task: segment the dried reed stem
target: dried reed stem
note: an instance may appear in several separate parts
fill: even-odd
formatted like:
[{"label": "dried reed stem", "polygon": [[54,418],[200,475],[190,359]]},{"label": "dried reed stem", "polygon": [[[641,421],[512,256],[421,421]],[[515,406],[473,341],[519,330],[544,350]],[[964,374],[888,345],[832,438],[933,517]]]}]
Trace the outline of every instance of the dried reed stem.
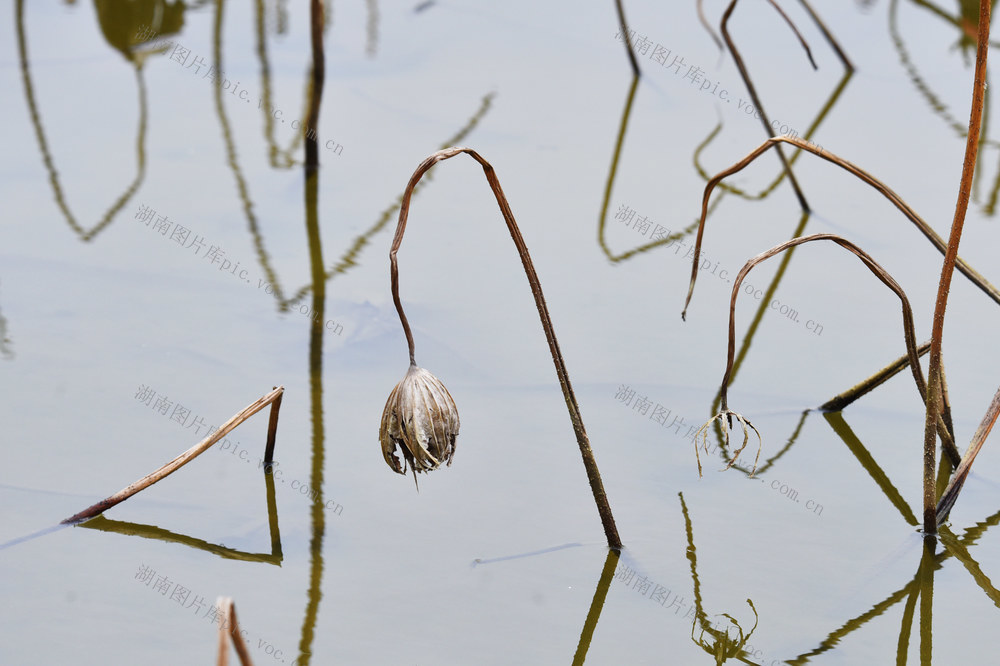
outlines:
[{"label": "dried reed stem", "polygon": [[812,55],[811,50],[808,44],[788,15],[784,11],[777,3],[776,0],[767,0],[768,2],[786,22],[800,42],[805,51],[810,63],[814,70],[818,69],[815,61]]},{"label": "dried reed stem", "polygon": [[806,0],[799,0],[825,37],[829,44],[843,64],[849,71],[853,72],[855,68],[833,35],[828,29],[824,23]]},{"label": "dried reed stem", "polygon": [[228,666],[229,644],[231,640],[239,658],[242,666],[253,666],[252,659],[240,633],[234,601],[231,597],[223,597],[219,596],[215,605],[223,612],[218,634],[218,649],[217,666]]},{"label": "dried reed stem", "polygon": [[[728,388],[733,369],[735,356],[735,307],[742,281],[754,266],[790,248],[812,241],[829,240],[846,249],[858,257],[878,279],[897,295],[901,302],[905,345],[907,349],[907,357],[915,382],[923,400],[928,403],[926,386],[919,360],[915,338],[912,309],[904,291],[894,278],[871,257],[852,242],[833,234],[816,234],[790,239],[750,259],[743,267],[734,280],[730,303],[727,364],[720,391],[720,412],[707,422],[698,432],[705,432],[704,439],[707,445],[707,429],[714,420],[726,417],[729,422],[734,415],[743,427],[744,443],[734,454],[727,468],[731,466],[746,445],[748,436],[748,427],[756,432],[756,428],[745,418],[728,408]],[[947,430],[939,415],[936,426],[944,441],[948,437]],[[697,432],[695,436],[697,456]],[[756,461],[750,477],[756,469]],[[701,469],[699,460],[699,474]]]},{"label": "dried reed stem", "polygon": [[[905,215],[943,255],[946,251],[945,242],[901,197],[881,181],[852,163],[798,138],[786,136],[779,136],[766,140],[741,160],[727,169],[718,173],[706,184],[703,195],[701,218],[697,235],[690,283],[682,314],[682,319],[686,318],[686,311],[691,299],[698,272],[699,258],[708,211],[708,204],[712,191],[724,179],[744,169],[766,151],[780,143],[789,143],[818,156],[844,169],[862,180],[888,199],[901,212]],[[999,305],[1000,303],[1000,291],[960,258],[956,258],[956,268]]]},{"label": "dried reed stem", "polygon": [[[818,409],[826,411],[840,411],[864,395],[873,390],[897,374],[909,365],[909,357],[904,355],[856,385],[839,394],[821,405]],[[930,348],[930,341],[918,346],[917,352],[918,356],[923,356]]]},{"label": "dried reed stem", "polygon": [[98,515],[166,477],[198,456],[224,437],[251,416],[267,406],[272,405],[271,421],[276,427],[269,429],[266,450],[273,452],[276,429],[277,413],[284,388],[280,386],[249,405],[231,418],[214,433],[161,467],[111,496],[64,520],[60,523],[74,523]]},{"label": "dried reed stem", "polygon": [[637,61],[632,44],[628,37],[627,24],[622,3],[622,0],[615,0],[616,8],[619,19],[619,23],[623,41],[624,41],[627,53],[634,76],[638,77],[641,74]]},{"label": "dried reed stem", "polygon": [[452,147],[435,152],[418,165],[404,192],[400,207],[399,220],[390,251],[392,297],[406,336],[411,364],[415,365],[413,336],[400,301],[397,255],[405,231],[412,192],[423,175],[437,163],[463,153],[467,154],[481,165],[489,185],[494,194],[526,273],[568,410],[590,484],[610,548],[618,549],[622,546],[602,481],[582,419],[579,408],[554,331],[538,278],[527,248],[492,165],[472,149],[461,147]]},{"label": "dried reed stem", "polygon": [[937,514],[936,522],[939,526],[947,517],[961,491],[973,463],[997,419],[1000,414],[1000,390],[999,388],[971,441],[970,445],[954,474],[948,486],[942,495],[936,509]]},{"label": "dried reed stem", "polygon": [[[761,121],[769,137],[774,137],[773,129],[761,103],[742,58],[730,36],[727,27],[729,19],[733,12],[738,0],[732,0],[724,12],[721,24],[721,32],[747,88],[756,108],[760,113]],[[798,200],[803,211],[810,211],[809,206],[793,173],[790,165],[783,151],[779,147],[777,152]],[[772,1],[772,4],[787,21],[802,43],[805,44],[798,32],[781,10]],[[815,69],[815,65],[807,46],[806,51]]]},{"label": "dried reed stem", "polygon": [[[938,522],[936,515],[937,507],[934,489],[935,447],[936,424],[944,406],[939,399],[942,383],[942,340],[945,312],[970,196],[971,185],[976,165],[983,114],[983,105],[986,83],[985,79],[990,30],[991,0],[980,0],[980,9],[977,54],[968,135],[956,209],[941,274],[932,324],[931,346],[928,369],[929,395],[934,397],[928,401],[926,408],[924,446],[924,531],[929,534],[936,533]],[[973,458],[963,460],[966,475]],[[964,477],[957,487],[960,490]]]}]

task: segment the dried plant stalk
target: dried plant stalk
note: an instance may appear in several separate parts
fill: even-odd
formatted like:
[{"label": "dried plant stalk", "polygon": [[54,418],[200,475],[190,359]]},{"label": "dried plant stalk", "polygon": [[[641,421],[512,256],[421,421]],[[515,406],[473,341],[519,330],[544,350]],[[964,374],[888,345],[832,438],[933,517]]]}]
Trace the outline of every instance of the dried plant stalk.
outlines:
[{"label": "dried plant stalk", "polygon": [[634,76],[638,77],[641,74],[637,61],[632,44],[628,37],[627,28],[627,23],[625,18],[622,0],[615,0],[616,8],[619,20],[620,28],[623,40],[625,43],[627,53]]},{"label": "dried plant stalk", "polygon": [[[970,197],[970,192],[977,159],[979,139],[983,117],[983,107],[986,84],[986,68],[989,45],[991,10],[991,0],[980,0],[980,8],[977,55],[968,135],[957,204],[941,274],[932,323],[931,347],[928,366],[930,396],[939,396],[942,392],[942,341],[944,321],[949,292],[958,254],[958,250]],[[926,405],[924,448],[924,531],[929,534],[936,533],[938,522],[936,515],[937,506],[933,488],[935,462],[935,431],[938,418],[943,412],[943,400],[934,399]],[[974,457],[963,461],[965,475]],[[954,495],[959,491],[964,480],[964,476],[956,487]]]},{"label": "dried plant stalk", "polygon": [[[791,144],[818,156],[844,169],[870,185],[896,206],[943,255],[946,250],[945,242],[900,196],[882,182],[864,170],[826,150],[818,148],[798,138],[787,136],[779,136],[766,140],[741,160],[727,169],[716,174],[706,185],[703,195],[701,219],[696,239],[691,279],[681,318],[686,318],[686,311],[691,299],[697,277],[700,251],[703,240],[704,228],[707,222],[708,204],[712,191],[724,179],[744,169],[766,151],[782,143]],[[960,258],[956,258],[956,268],[999,305],[1000,303],[1000,291]]]},{"label": "dried plant stalk", "polygon": [[941,525],[947,517],[961,491],[973,463],[997,419],[1000,414],[1000,390],[999,388],[974,435],[969,447],[946,489],[937,505],[936,512],[936,524]]},{"label": "dried plant stalk", "polygon": [[853,72],[855,68],[831,32],[818,15],[806,0],[800,0],[800,2],[809,14],[820,30],[829,44],[843,64],[848,70]]},{"label": "dried plant stalk", "polygon": [[[826,411],[840,411],[864,395],[873,390],[900,372],[909,365],[909,357],[904,355],[856,385],[820,405],[819,409]],[[918,347],[917,351],[918,357],[924,355],[930,348],[930,342],[928,341]]]},{"label": "dried plant stalk", "polygon": [[[833,234],[815,234],[809,236],[794,238],[778,245],[750,259],[740,271],[734,281],[730,304],[727,365],[720,391],[720,411],[697,431],[702,434],[703,443],[707,451],[707,429],[714,421],[725,417],[731,428],[731,420],[734,416],[743,426],[744,444],[734,454],[726,469],[732,465],[748,441],[748,428],[760,435],[750,422],[744,417],[728,408],[728,388],[734,364],[735,350],[735,307],[742,281],[754,266],[790,248],[813,241],[829,240],[846,249],[859,258],[877,278],[898,296],[901,302],[904,336],[909,364],[922,399],[926,400],[926,387],[918,356],[913,323],[912,309],[904,291],[894,278],[871,257],[852,242]],[[699,470],[701,475],[700,455],[697,448],[697,432],[695,438]],[[947,433],[943,420],[939,419],[939,430]],[[750,475],[752,477],[756,467],[756,460]],[[724,429],[728,442],[728,430]],[[756,458],[759,459],[760,447]]]},{"label": "dried plant stalk", "polygon": [[198,456],[224,437],[251,416],[267,406],[272,405],[271,422],[274,426],[269,428],[266,450],[273,452],[277,418],[277,411],[280,406],[280,400],[285,388],[280,386],[246,407],[227,421],[214,433],[161,467],[111,496],[60,522],[73,523],[98,515],[166,477]]},{"label": "dried plant stalk", "polygon": [[218,651],[217,666],[228,666],[229,644],[231,640],[239,658],[242,666],[253,666],[252,659],[240,633],[234,601],[231,597],[221,597],[217,599],[216,605],[222,612],[222,619],[219,626],[218,639]]},{"label": "dried plant stalk", "polygon": [[619,550],[622,546],[595,458],[583,424],[582,417],[554,331],[538,278],[525,243],[492,165],[475,151],[464,147],[452,147],[435,152],[418,165],[407,185],[402,198],[398,223],[390,251],[391,288],[393,300],[407,340],[411,366],[415,365],[413,336],[400,299],[397,254],[405,232],[411,196],[420,179],[437,163],[463,153],[467,154],[479,163],[494,195],[525,270],[569,413],[593,495],[598,508],[604,530],[610,547]]},{"label": "dried plant stalk", "polygon": [[[734,61],[753,101],[760,114],[761,121],[769,137],[774,137],[774,132],[769,119],[764,110],[761,101],[751,80],[747,68],[728,31],[728,22],[734,10],[738,0],[732,0],[724,12],[721,24],[721,31],[726,44],[733,56]],[[792,171],[791,166],[783,151],[778,147],[777,152],[798,200],[803,211],[810,211],[809,206],[801,189]],[[803,38],[789,18],[773,0],[769,0],[770,3],[787,22],[802,44],[814,69],[816,65],[812,58],[811,51]]]}]

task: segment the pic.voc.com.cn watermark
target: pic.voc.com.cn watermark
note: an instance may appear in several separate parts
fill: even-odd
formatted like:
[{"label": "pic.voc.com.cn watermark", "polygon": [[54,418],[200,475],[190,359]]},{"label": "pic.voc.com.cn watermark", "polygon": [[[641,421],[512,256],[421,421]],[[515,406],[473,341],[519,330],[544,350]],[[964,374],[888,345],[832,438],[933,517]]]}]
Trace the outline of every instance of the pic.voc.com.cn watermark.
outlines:
[{"label": "pic.voc.com.cn watermark", "polygon": [[[204,596],[193,593],[191,589],[171,580],[165,575],[159,575],[151,567],[141,564],[134,578],[155,592],[196,616],[207,620],[214,625],[227,629],[223,611],[215,605],[206,602]],[[297,666],[298,658],[288,663],[285,657],[287,653],[262,638],[257,638],[256,648],[281,663],[287,663],[291,666]],[[240,622],[240,633],[245,643],[252,646],[253,642],[244,622]]]},{"label": "pic.voc.com.cn watermark", "polygon": [[[721,82],[713,82],[705,76],[706,72],[701,67],[685,63],[684,57],[659,43],[654,43],[645,36],[636,36],[636,30],[628,30],[628,42],[637,56],[647,56],[650,61],[659,64],[668,71],[672,69],[675,77],[683,73],[682,80],[687,80],[701,92],[707,92],[730,105],[733,100],[726,88],[720,88]],[[776,135],[786,135],[793,138],[800,138],[799,132],[784,122],[774,119],[770,124]],[[748,116],[761,121],[760,111],[751,103],[741,97],[737,99],[738,110]],[[802,137],[801,138],[818,151],[823,152],[822,146]],[[623,41],[621,29],[614,35],[617,41]]]},{"label": "pic.voc.com.cn watermark", "polygon": [[[644,237],[652,227],[653,233],[649,238],[654,241],[666,239],[672,231],[658,224],[646,216],[641,216],[628,206],[621,204],[614,217]],[[797,324],[804,324],[805,328],[816,335],[821,335],[824,329],[823,325],[813,319],[801,320],[799,311],[776,298],[772,298],[768,307],[781,315],[788,321]],[[699,270],[708,272],[727,284],[732,284],[732,280],[729,276],[733,274],[729,269],[720,269],[720,262],[707,259],[704,249],[701,250]],[[765,291],[745,281],[741,287],[741,293],[752,296],[756,301],[762,301]],[[679,252],[685,245],[684,240],[676,239],[665,245],[665,248],[674,248],[674,256],[680,256]],[[682,258],[686,260],[692,260],[695,252],[694,245],[688,245],[687,250]]]},{"label": "pic.voc.com.cn watermark", "polygon": [[[198,75],[204,67],[205,73],[201,77],[236,98],[251,103],[250,95],[246,88],[240,89],[240,82],[234,82],[215,66],[206,62],[204,57],[193,54],[191,50],[176,42],[165,40],[157,44],[153,43],[157,48],[170,51],[168,60],[177,64],[187,70],[193,69],[192,74]],[[293,119],[290,125],[291,129],[300,133],[310,140],[319,141],[316,130],[308,127],[301,120]],[[155,41],[160,36],[151,27],[143,25],[134,37],[142,43]],[[343,153],[343,146],[332,140],[328,140],[323,144],[325,149],[333,151],[338,156]],[[265,112],[270,113],[272,118],[284,124],[283,111],[272,106],[269,110],[265,108]],[[258,111],[264,104],[258,95]]]},{"label": "pic.voc.com.cn watermark", "polygon": [[[696,433],[701,427],[687,424],[684,417],[676,414],[659,403],[655,403],[646,396],[638,396],[636,391],[628,385],[621,384],[613,397],[637,414],[643,416],[648,415],[648,420],[668,429],[673,428],[676,435],[689,440],[697,447]],[[768,480],[754,476],[746,479],[768,484],[764,486],[799,505],[803,503],[798,491],[785,483],[774,479]],[[821,516],[825,507],[812,499],[806,499],[804,507],[816,516]],[[704,450],[711,456],[717,456],[724,459],[729,455],[716,444],[707,444]],[[684,427],[688,428],[683,435],[679,434]]]},{"label": "pic.voc.com.cn watermark", "polygon": [[[192,239],[192,231],[184,226],[171,222],[167,215],[158,215],[156,211],[145,205],[141,205],[133,219],[143,223],[154,232],[176,243],[184,250],[191,250],[195,256],[199,256],[199,252],[205,249],[205,244],[209,246],[201,258],[213,267],[218,265],[218,271],[227,273],[247,284],[252,284],[247,268],[240,269],[241,263],[226,256],[226,252],[219,246],[209,243],[201,236],[195,233]],[[319,314],[308,305],[302,303],[296,310],[317,324],[320,320]],[[324,327],[338,335],[342,335],[343,326],[333,320],[325,320]],[[257,289],[271,295],[275,294],[273,286],[262,279],[258,279]]]},{"label": "pic.voc.com.cn watermark", "polygon": [[[186,429],[194,428],[194,436],[208,437],[220,429],[216,426],[207,424],[204,417],[193,415],[190,409],[172,401],[167,396],[159,394],[144,384],[139,386],[134,398],[162,415],[177,423]],[[237,459],[250,463],[253,459],[252,454],[238,442],[232,442],[227,438],[222,439],[217,450],[221,452],[227,452]],[[291,490],[315,502],[323,498],[320,493],[306,482],[293,478],[288,484]],[[265,463],[262,458],[257,457],[257,469],[263,469],[284,485],[286,481],[277,463]],[[323,506],[339,516],[343,514],[343,506],[329,499]],[[206,430],[202,436],[202,429]]]}]

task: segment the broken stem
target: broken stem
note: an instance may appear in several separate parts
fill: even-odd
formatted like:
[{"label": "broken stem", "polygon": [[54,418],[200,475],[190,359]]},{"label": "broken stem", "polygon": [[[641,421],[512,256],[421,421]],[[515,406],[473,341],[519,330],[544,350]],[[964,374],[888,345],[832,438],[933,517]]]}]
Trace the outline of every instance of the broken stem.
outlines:
[{"label": "broken stem", "polygon": [[[224,437],[251,416],[270,404],[272,408],[271,421],[276,424],[277,414],[284,388],[279,386],[242,410],[227,421],[217,431],[155,471],[140,479],[113,495],[62,521],[62,524],[75,523],[99,514],[114,506],[166,477],[198,456]],[[273,439],[274,431],[269,429],[268,440],[268,448],[273,452]]]}]

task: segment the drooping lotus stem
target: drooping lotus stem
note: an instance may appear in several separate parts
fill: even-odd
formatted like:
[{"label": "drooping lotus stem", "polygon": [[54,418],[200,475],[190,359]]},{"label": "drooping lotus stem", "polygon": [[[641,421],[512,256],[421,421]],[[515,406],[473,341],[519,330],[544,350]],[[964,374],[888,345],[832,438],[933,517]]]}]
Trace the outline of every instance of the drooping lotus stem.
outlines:
[{"label": "drooping lotus stem", "polygon": [[[747,444],[750,430],[754,431],[761,440],[760,432],[744,417],[728,408],[728,389],[733,369],[735,353],[735,308],[742,281],[754,266],[790,248],[813,241],[830,240],[857,256],[874,275],[900,299],[902,309],[903,331],[909,365],[919,392],[925,404],[933,402],[923,377],[915,336],[912,309],[903,289],[890,274],[871,257],[852,242],[833,234],[815,234],[808,236],[794,238],[778,245],[750,259],[739,272],[734,280],[729,312],[729,329],[727,365],[720,391],[720,412],[701,427],[695,436],[695,448],[700,476],[701,468],[697,442],[699,433],[703,436],[703,442],[707,449],[707,429],[717,419],[731,422],[734,417],[740,422],[744,435],[743,444],[734,454],[726,469],[730,467]],[[938,415],[935,426],[943,441],[950,441],[943,419]],[[760,446],[750,476],[755,472],[760,453]],[[725,435],[728,441],[728,429],[723,427]],[[957,456],[957,450],[952,455]]]},{"label": "drooping lotus stem", "polygon": [[[391,288],[393,301],[399,316],[407,341],[411,367],[415,365],[413,336],[400,300],[397,255],[406,227],[411,195],[423,175],[437,163],[463,153],[467,154],[481,165],[490,187],[494,194],[526,273],[565,400],[594,498],[597,505],[609,546],[618,550],[622,546],[580,412],[554,332],[538,278],[523,238],[492,166],[474,150],[462,147],[451,147],[434,153],[420,163],[411,178],[403,195],[397,228],[390,251]],[[396,418],[402,420],[413,419],[414,414],[399,414]]]}]

